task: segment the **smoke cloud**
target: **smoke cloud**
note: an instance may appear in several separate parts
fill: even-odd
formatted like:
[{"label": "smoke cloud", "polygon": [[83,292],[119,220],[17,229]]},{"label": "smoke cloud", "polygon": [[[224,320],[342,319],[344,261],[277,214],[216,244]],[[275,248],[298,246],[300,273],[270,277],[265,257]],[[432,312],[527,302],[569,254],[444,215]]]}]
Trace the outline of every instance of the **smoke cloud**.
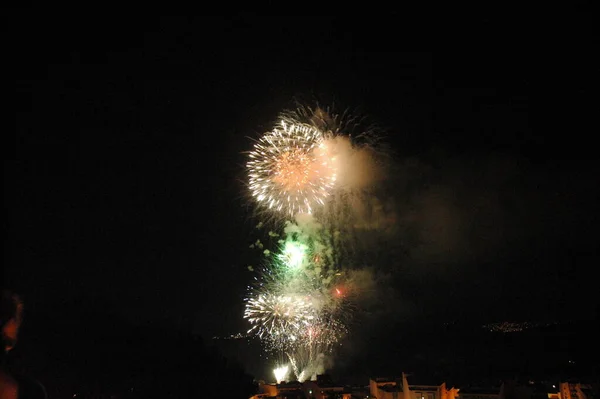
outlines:
[{"label": "smoke cloud", "polygon": [[333,155],[336,159],[337,169],[337,178],[336,185],[337,189],[347,192],[360,191],[371,188],[378,183],[384,178],[384,173],[381,166],[378,163],[375,152],[369,147],[365,146],[353,146],[349,138],[344,136],[337,136],[327,141],[327,145]]}]

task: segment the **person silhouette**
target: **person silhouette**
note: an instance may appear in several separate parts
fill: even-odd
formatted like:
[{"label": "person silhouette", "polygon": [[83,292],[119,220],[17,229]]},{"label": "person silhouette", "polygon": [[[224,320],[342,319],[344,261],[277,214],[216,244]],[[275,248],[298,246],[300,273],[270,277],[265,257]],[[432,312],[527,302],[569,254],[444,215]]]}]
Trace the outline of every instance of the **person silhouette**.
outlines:
[{"label": "person silhouette", "polygon": [[19,331],[22,322],[23,314],[23,303],[18,295],[7,290],[2,290],[0,301],[0,337],[2,348],[0,348],[0,399],[46,399],[47,397],[44,387],[38,382],[25,376],[10,371],[7,362],[8,355],[17,343]]}]

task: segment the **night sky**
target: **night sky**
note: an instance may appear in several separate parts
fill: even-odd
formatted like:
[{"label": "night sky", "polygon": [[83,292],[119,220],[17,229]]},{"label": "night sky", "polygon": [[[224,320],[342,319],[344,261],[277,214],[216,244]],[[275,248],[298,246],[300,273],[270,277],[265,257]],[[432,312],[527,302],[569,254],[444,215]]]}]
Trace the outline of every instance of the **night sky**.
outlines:
[{"label": "night sky", "polygon": [[[395,161],[391,182],[398,235],[388,239],[402,247],[402,259],[377,257],[396,268],[387,288],[394,292],[385,317],[373,322],[372,331],[387,331],[380,347],[398,344],[392,329],[427,321],[478,323],[507,320],[595,320],[598,311],[597,284],[598,162],[593,129],[590,124],[592,73],[591,24],[584,14],[568,21],[569,35],[519,20],[509,24],[480,17],[439,28],[434,46],[421,44],[422,31],[402,32],[396,24],[371,19],[262,17],[113,19],[101,22],[15,18],[10,22],[16,95],[14,135],[9,136],[4,165],[5,284],[21,293],[29,310],[63,319],[70,302],[88,303],[133,325],[156,322],[209,339],[245,331],[242,300],[251,275],[246,267],[257,260],[247,246],[257,238],[252,205],[245,186],[245,151],[296,98],[357,110],[378,123]],[[360,327],[354,339],[361,348]]]}]

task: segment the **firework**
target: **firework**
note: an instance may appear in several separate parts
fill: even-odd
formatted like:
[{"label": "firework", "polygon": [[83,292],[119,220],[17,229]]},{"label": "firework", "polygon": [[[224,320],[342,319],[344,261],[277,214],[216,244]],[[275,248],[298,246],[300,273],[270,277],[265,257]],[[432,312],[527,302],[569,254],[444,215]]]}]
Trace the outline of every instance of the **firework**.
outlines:
[{"label": "firework", "polygon": [[283,365],[285,366],[276,367],[273,371],[277,383],[280,383],[285,380],[287,376],[289,371],[289,367],[287,365]]},{"label": "firework", "polygon": [[348,114],[336,115],[323,108],[299,107],[295,110],[283,112],[274,128],[257,141],[246,165],[251,195],[261,208],[270,210],[269,215],[285,216],[286,222],[283,234],[269,233],[269,237],[280,237],[277,250],[265,249],[259,241],[254,246],[265,254],[265,263],[257,269],[254,283],[249,289],[244,316],[251,324],[248,334],[258,337],[270,353],[280,355],[274,373],[278,382],[292,372],[300,382],[325,371],[326,359],[347,333],[358,298],[368,280],[351,272],[358,263],[354,247],[359,237],[355,231],[368,222],[377,227],[379,220],[372,221],[372,213],[363,198],[371,194],[373,185],[380,174],[375,152],[370,147],[374,137],[372,129]]},{"label": "firework", "polygon": [[268,256],[262,267],[257,270],[254,283],[249,289],[244,317],[250,322],[251,327],[248,333],[259,338],[268,351],[288,359],[290,369],[299,381],[314,377],[319,372],[323,372],[324,356],[330,355],[348,330],[347,324],[351,317],[352,288],[347,273],[341,272],[330,262],[328,253],[330,246],[322,231],[313,224],[306,224],[312,226],[309,232],[298,225],[288,225],[279,243],[279,250]]},{"label": "firework", "polygon": [[285,266],[292,269],[296,269],[301,267],[305,261],[307,257],[307,246],[304,244],[291,241],[286,242],[282,252],[278,257],[282,261]]},{"label": "firework", "polygon": [[336,181],[335,157],[331,157],[326,139],[327,135],[322,131],[313,126],[282,118],[276,127],[259,139],[250,155],[250,159],[247,163],[250,189],[253,197],[262,205],[291,216],[301,213],[312,213],[314,208],[319,205],[323,205]]},{"label": "firework", "polygon": [[344,274],[339,272],[329,260],[327,239],[320,233],[320,229],[311,224],[310,234],[300,226],[288,224],[284,234],[279,242],[279,251],[267,257],[264,265],[257,270],[258,274],[246,300],[246,308],[244,316],[251,324],[249,334],[257,336],[270,351],[286,356],[295,375],[299,378],[300,374],[315,364],[317,355],[329,353],[346,331],[344,322],[347,318],[345,302],[347,297],[344,282]]},{"label": "firework", "polygon": [[323,355],[330,353],[347,331],[345,322],[347,318],[345,304],[346,296],[338,274],[316,265],[320,263],[318,256],[312,256],[311,246],[300,241],[291,240],[283,243],[278,254],[271,258],[271,262],[260,269],[254,286],[250,287],[250,294],[246,301],[246,308],[244,316],[250,323],[251,327],[248,333],[258,337],[269,351],[287,357],[291,369],[298,380],[302,381],[315,375],[315,370],[322,370]]},{"label": "firework", "polygon": [[278,337],[282,337],[282,339],[295,339],[304,326],[307,326],[314,317],[310,302],[299,296],[267,295],[259,295],[257,298],[248,300],[244,316],[253,326],[247,333],[255,332],[261,338],[267,335]]}]

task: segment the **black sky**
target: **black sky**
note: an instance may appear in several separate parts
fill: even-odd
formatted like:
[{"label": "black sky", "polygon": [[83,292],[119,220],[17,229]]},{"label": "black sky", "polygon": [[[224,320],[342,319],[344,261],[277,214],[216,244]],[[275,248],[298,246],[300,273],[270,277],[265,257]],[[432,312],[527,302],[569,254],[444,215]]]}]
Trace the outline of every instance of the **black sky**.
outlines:
[{"label": "black sky", "polygon": [[[244,16],[227,18],[150,18],[146,20],[66,21],[16,18],[11,24],[16,91],[15,127],[5,164],[5,282],[23,294],[33,308],[57,310],[64,301],[85,298],[111,308],[132,323],[163,319],[180,329],[200,332],[206,337],[234,333],[244,329],[241,313],[255,223],[243,188],[244,150],[295,97],[334,102],[341,107],[356,107],[385,127],[397,167],[398,217],[408,255],[396,290],[399,314],[415,317],[474,320],[593,318],[597,311],[596,284],[592,278],[597,261],[597,154],[590,147],[590,73],[595,70],[587,43],[591,29],[584,16],[570,22],[572,43],[557,31],[543,39],[543,28],[521,21],[508,27],[501,21],[474,19],[466,26],[438,30],[439,41],[431,52],[405,52],[423,44],[389,24],[341,18],[273,18]],[[537,117],[529,121],[530,109]]]}]

